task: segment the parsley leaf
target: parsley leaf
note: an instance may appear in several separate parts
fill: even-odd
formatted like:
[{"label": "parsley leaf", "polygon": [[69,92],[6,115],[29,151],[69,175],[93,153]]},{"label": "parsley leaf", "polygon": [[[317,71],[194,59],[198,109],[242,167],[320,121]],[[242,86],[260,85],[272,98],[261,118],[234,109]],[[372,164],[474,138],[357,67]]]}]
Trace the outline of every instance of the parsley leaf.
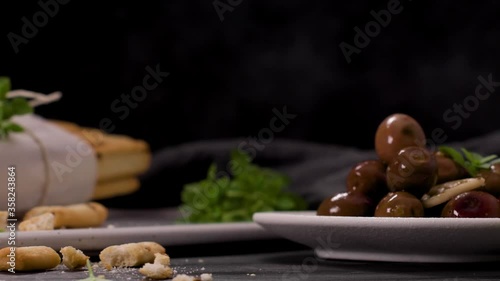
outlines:
[{"label": "parsley leaf", "polygon": [[229,163],[229,173],[218,171],[216,164],[212,164],[208,169],[206,179],[185,185],[181,193],[182,204],[179,209],[182,215],[180,222],[200,223],[207,222],[228,222],[251,221],[254,212],[289,210],[304,210],[308,208],[307,202],[298,195],[285,190],[291,181],[287,176],[274,170],[253,164],[249,155],[235,149],[231,154],[231,159]]},{"label": "parsley leaf", "polygon": [[472,152],[464,148],[457,150],[451,147],[447,146],[440,146],[439,151],[449,157],[466,170],[473,177],[477,176],[480,171],[481,170],[490,168],[490,166],[496,163],[500,163],[500,158],[496,155],[484,156],[474,152]]},{"label": "parsley leaf", "polygon": [[9,78],[7,77],[0,77],[0,100],[5,100],[6,98],[7,93],[10,91],[11,87],[11,83]]},{"label": "parsley leaf", "polygon": [[86,264],[88,271],[89,276],[88,278],[77,280],[80,281],[111,281],[113,280],[106,279],[102,276],[99,276],[95,277],[92,267],[91,263],[88,259],[86,263]]},{"label": "parsley leaf", "polygon": [[18,98],[8,99],[7,94],[11,89],[11,83],[9,77],[0,77],[0,139],[8,137],[10,132],[22,132],[23,128],[19,125],[10,121],[10,118],[15,115],[19,115],[28,114],[33,112],[33,108],[29,104],[27,100],[23,98]]}]

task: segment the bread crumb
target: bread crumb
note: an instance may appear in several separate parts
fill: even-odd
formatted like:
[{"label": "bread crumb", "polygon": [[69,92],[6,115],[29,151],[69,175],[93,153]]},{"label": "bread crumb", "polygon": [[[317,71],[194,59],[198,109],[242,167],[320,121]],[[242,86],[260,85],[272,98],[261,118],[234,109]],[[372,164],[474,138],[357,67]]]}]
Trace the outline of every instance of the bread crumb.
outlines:
[{"label": "bread crumb", "polygon": [[204,273],[200,275],[200,277],[201,281],[211,281],[213,280],[212,275],[213,274],[208,273]]},{"label": "bread crumb", "polygon": [[72,270],[80,268],[86,266],[86,262],[90,257],[85,255],[82,251],[75,248],[71,246],[67,246],[62,248],[61,248],[60,252],[62,255],[62,262],[68,269]]},{"label": "bread crumb", "polygon": [[170,257],[166,254],[155,253],[154,263],[147,263],[142,266],[139,270],[140,273],[152,279],[163,279],[172,278],[173,274],[173,270],[169,267],[170,263]]},{"label": "bread crumb", "polygon": [[54,218],[55,220],[54,214],[49,212],[50,213],[45,213],[35,216],[31,217],[31,218],[21,221],[18,227],[19,232],[20,231],[29,231],[50,230],[54,230]]},{"label": "bread crumb", "polygon": [[167,266],[164,266],[159,264],[145,263],[139,270],[140,273],[149,278],[158,280],[170,278],[173,276],[173,272],[171,268]]},{"label": "bread crumb", "polygon": [[165,266],[169,266],[170,264],[170,257],[166,254],[155,253],[154,265],[155,264],[157,264]]}]

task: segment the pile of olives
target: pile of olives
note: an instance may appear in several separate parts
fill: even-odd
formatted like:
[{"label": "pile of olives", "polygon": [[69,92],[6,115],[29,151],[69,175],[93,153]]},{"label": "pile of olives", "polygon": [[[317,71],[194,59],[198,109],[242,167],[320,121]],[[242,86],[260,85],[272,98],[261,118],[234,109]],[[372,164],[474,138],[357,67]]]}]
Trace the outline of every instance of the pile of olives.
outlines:
[{"label": "pile of olives", "polygon": [[493,217],[500,217],[500,163],[493,164],[487,169],[482,170],[476,175],[472,176],[461,166],[450,157],[438,151],[431,151],[426,145],[426,137],[423,129],[415,119],[405,114],[397,113],[389,116],[383,120],[377,129],[375,137],[375,149],[378,159],[370,159],[357,164],[348,173],[346,181],[346,190],[325,199],[319,206],[316,212],[318,216],[364,216],[387,217],[465,217],[470,218]]}]

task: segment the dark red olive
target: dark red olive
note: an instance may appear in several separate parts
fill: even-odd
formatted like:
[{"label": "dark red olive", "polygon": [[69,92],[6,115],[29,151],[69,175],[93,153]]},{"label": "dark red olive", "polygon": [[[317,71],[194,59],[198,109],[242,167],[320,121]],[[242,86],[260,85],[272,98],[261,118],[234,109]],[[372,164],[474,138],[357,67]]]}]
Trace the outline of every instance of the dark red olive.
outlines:
[{"label": "dark red olive", "polygon": [[354,193],[345,192],[336,194],[331,197],[325,199],[320,205],[317,210],[317,216],[368,216],[372,214],[373,208],[373,203],[371,199],[359,193]]},{"label": "dark red olive", "polygon": [[491,217],[500,217],[500,204],[498,199],[489,193],[482,191],[470,191],[459,194],[446,203],[442,211],[442,216],[445,217],[482,218]]},{"label": "dark red olive", "polygon": [[438,172],[437,167],[437,162],[434,154],[429,152],[429,150],[425,148],[415,146],[402,149],[396,158],[388,165],[386,173],[388,186],[391,191],[405,191],[410,193],[419,198],[428,191],[431,187],[435,185],[437,181]]}]

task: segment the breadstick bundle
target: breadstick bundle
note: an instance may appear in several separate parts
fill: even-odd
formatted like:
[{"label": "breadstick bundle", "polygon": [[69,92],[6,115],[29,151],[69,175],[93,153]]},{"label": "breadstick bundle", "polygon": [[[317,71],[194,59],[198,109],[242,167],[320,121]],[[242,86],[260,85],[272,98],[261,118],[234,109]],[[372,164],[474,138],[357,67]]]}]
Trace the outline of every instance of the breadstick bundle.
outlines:
[{"label": "breadstick bundle", "polygon": [[23,131],[19,132],[12,132],[6,137],[0,138],[0,155],[2,166],[0,173],[0,183],[4,184],[4,188],[0,188],[0,210],[7,210],[10,201],[15,203],[16,216],[20,216],[28,210],[36,206],[47,205],[62,205],[86,202],[92,199],[96,180],[98,173],[98,163],[91,146],[80,138],[52,124],[42,117],[35,114],[13,116],[9,122],[17,124]]},{"label": "breadstick bundle", "polygon": [[6,139],[0,140],[0,157],[5,165],[5,170],[0,171],[0,182],[7,183],[10,179],[12,192],[6,188],[0,189],[0,206],[0,210],[5,210],[8,205],[9,196],[7,192],[16,193],[16,210],[19,216],[33,207],[48,205],[63,205],[83,203],[95,200],[106,199],[135,192],[139,187],[138,176],[149,168],[151,156],[148,144],[144,141],[121,135],[108,134],[98,129],[86,128],[67,122],[48,120],[34,114],[16,116],[12,119],[24,128],[23,132],[13,133]]},{"label": "breadstick bundle", "polygon": [[63,129],[76,135],[86,141],[94,149],[97,160],[97,175],[96,186],[92,198],[93,200],[106,199],[135,192],[139,187],[139,182],[138,177],[149,168],[151,157],[149,146],[145,141],[132,138],[125,135],[109,134],[102,130],[80,126],[70,122],[58,120],[50,120],[55,124]]},{"label": "breadstick bundle", "polygon": [[[34,113],[33,107],[58,100],[62,95],[59,91],[48,95],[24,90],[11,90],[10,78],[0,76],[0,157],[3,165],[0,171],[0,183],[6,184],[6,188],[0,188],[0,211],[15,207],[16,216],[21,216],[30,209],[39,206],[78,204],[100,199],[105,199],[134,192],[139,188],[138,176],[149,168],[151,158],[148,144],[144,141],[121,135],[109,134],[101,130],[82,127],[70,122],[49,120]],[[54,218],[47,216],[33,222],[30,227],[36,228]]]}]

